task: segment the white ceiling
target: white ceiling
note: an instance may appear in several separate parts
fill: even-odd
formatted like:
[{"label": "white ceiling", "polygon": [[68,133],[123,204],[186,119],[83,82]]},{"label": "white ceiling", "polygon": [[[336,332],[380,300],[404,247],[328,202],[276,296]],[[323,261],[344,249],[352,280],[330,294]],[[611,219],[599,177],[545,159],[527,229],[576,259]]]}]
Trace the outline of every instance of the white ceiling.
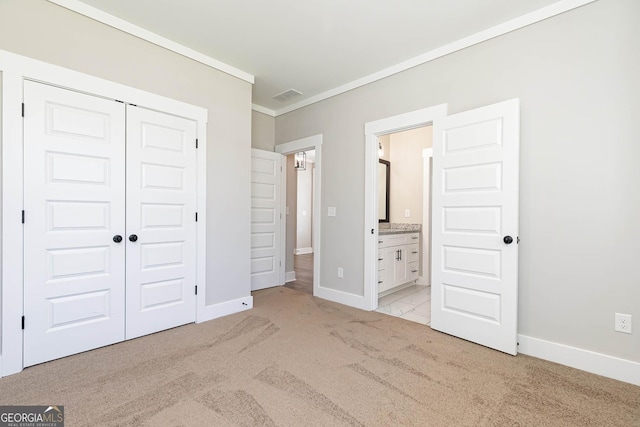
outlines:
[{"label": "white ceiling", "polygon": [[[253,103],[278,113],[307,99],[416,57],[448,44],[557,2],[553,0],[326,0],[319,1],[286,0],[81,0],[82,2],[255,76]],[[292,88],[304,94],[284,102],[273,99],[275,95]]]}]

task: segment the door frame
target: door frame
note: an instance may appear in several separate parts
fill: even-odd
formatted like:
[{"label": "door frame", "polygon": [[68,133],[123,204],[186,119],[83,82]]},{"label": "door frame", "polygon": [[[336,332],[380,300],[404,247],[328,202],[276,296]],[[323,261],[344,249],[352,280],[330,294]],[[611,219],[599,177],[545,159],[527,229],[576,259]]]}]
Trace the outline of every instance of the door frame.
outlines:
[{"label": "door frame", "polygon": [[378,306],[378,269],[377,265],[378,227],[378,191],[377,176],[378,154],[378,137],[383,135],[407,130],[432,124],[434,121],[447,116],[448,107],[446,103],[370,122],[365,123],[365,189],[364,236],[364,291],[362,308],[368,310],[375,310]]},{"label": "door frame", "polygon": [[24,250],[22,216],[24,187],[23,130],[22,106],[24,80],[31,80],[96,96],[133,104],[197,121],[198,148],[197,153],[197,202],[198,220],[196,224],[196,282],[202,290],[196,297],[196,323],[207,320],[205,307],[206,293],[206,159],[207,136],[206,131],[208,110],[203,108],[82,73],[9,52],[0,49],[0,71],[2,75],[2,221],[0,261],[2,267],[1,296],[0,378],[21,371],[23,367],[23,339],[22,326],[24,285],[23,280]]},{"label": "door frame", "polygon": [[[312,136],[276,145],[274,151],[285,156],[298,152],[303,151],[315,150],[316,155],[313,180],[315,184],[313,195],[313,206],[312,237],[314,252],[313,283],[313,295],[330,300],[326,295],[331,290],[321,287],[320,282],[321,235],[321,208],[320,204],[321,196],[321,176],[322,152],[323,134],[318,134]],[[281,212],[285,212],[286,208],[286,178],[287,173],[283,171],[281,184],[282,186],[282,192],[285,196],[281,198]],[[286,225],[281,228],[281,237],[284,249],[286,246]],[[286,254],[284,258],[286,265]],[[283,263],[283,268],[287,268]]]}]

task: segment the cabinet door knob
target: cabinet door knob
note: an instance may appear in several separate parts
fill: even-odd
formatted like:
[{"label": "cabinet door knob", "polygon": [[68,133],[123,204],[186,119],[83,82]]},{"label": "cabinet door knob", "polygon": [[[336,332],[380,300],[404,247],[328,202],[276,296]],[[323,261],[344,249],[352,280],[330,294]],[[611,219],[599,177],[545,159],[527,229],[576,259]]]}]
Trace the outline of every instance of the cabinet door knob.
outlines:
[{"label": "cabinet door knob", "polygon": [[138,240],[138,236],[136,234],[132,234],[129,236],[129,240],[132,242],[136,242]]},{"label": "cabinet door knob", "polygon": [[503,239],[504,243],[507,244],[507,245],[512,243],[513,242],[513,238],[512,237],[507,235]]},{"label": "cabinet door knob", "polygon": [[113,237],[113,241],[116,243],[120,243],[122,240],[122,236],[120,235],[116,235]]}]

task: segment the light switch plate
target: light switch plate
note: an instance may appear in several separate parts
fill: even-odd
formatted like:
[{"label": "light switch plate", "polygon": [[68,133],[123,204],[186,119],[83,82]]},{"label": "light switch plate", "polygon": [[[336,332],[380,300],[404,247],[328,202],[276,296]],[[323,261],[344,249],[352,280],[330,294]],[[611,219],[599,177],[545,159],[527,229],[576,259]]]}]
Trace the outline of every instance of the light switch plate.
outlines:
[{"label": "light switch plate", "polygon": [[336,207],[328,207],[328,216],[333,217],[337,216],[336,215]]},{"label": "light switch plate", "polygon": [[409,218],[411,216],[411,212],[410,209],[405,209],[405,213],[404,214],[405,218]]}]

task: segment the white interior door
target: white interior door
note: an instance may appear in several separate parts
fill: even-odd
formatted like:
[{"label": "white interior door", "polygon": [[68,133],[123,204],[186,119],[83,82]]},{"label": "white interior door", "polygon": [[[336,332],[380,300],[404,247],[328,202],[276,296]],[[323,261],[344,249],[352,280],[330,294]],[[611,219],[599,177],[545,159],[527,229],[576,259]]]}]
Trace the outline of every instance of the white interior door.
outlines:
[{"label": "white interior door", "polygon": [[433,156],[432,283],[432,312],[431,325],[434,329],[514,355],[517,353],[518,253],[519,104],[517,99],[449,116],[434,122]]},{"label": "white interior door", "polygon": [[126,267],[127,281],[126,304],[126,339],[133,338],[195,321],[196,221],[196,125],[194,121],[134,106],[127,106],[127,233],[126,240],[127,250]]},{"label": "white interior door", "polygon": [[281,229],[282,225],[281,200],[282,154],[252,149],[251,170],[252,181],[251,212],[251,290],[257,290],[284,284],[281,279],[282,255]]},{"label": "white interior door", "polygon": [[125,256],[125,241],[115,242],[113,236],[125,234],[125,156],[125,106],[121,103],[25,80],[24,156],[25,166],[24,208],[25,212],[24,237],[25,246],[24,285],[24,367],[124,340]]}]

